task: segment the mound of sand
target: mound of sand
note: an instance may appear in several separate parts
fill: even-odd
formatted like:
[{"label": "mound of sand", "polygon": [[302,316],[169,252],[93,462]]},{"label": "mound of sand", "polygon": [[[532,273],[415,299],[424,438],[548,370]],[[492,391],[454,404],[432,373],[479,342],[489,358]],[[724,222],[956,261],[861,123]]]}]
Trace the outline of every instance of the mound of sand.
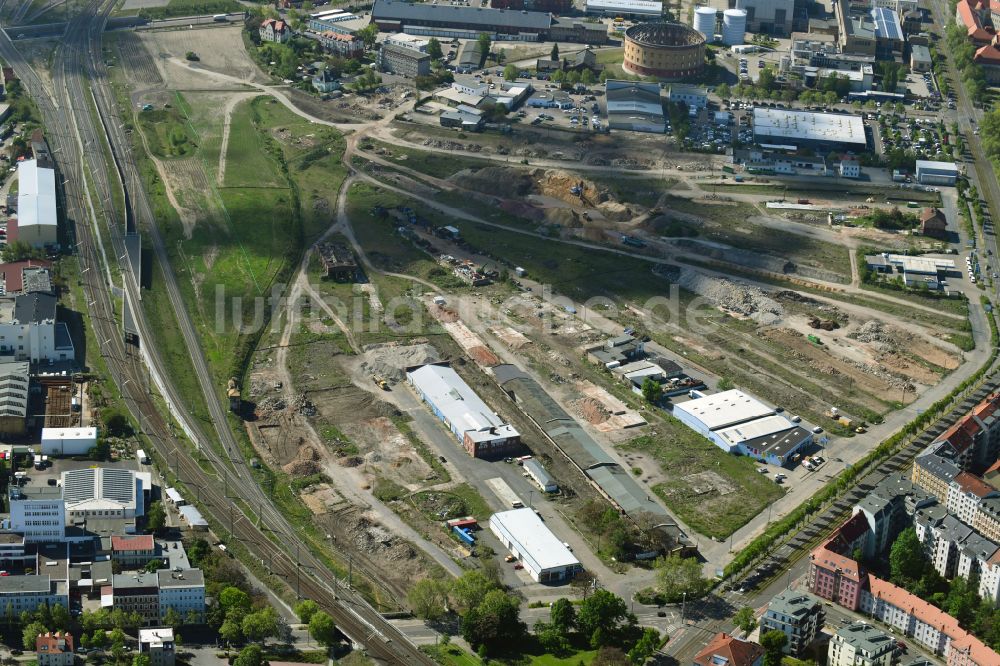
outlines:
[{"label": "mound of sand", "polygon": [[437,362],[441,360],[439,353],[433,346],[427,343],[402,344],[396,343],[367,345],[363,350],[363,363],[361,367],[364,373],[377,375],[391,382],[397,382],[404,379],[406,368]]}]

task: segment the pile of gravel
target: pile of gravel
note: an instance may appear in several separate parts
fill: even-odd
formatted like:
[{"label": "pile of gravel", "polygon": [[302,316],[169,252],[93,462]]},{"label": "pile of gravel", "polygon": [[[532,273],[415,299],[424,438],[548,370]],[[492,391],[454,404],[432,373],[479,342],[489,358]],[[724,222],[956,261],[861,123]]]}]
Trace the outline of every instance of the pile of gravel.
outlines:
[{"label": "pile of gravel", "polygon": [[763,325],[774,325],[780,322],[785,313],[781,304],[760,288],[728,279],[710,277],[692,270],[682,270],[679,280],[680,286],[709,300],[724,310],[748,317]]}]

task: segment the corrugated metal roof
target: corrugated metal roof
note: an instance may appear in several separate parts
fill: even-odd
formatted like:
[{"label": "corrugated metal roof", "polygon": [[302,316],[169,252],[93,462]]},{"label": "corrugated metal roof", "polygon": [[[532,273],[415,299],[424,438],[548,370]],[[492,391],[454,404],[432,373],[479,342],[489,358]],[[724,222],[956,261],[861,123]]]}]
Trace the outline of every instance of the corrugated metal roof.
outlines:
[{"label": "corrugated metal roof", "polygon": [[18,165],[18,228],[23,228],[34,225],[57,226],[57,216],[54,169],[38,167],[36,160],[25,160]]},{"label": "corrugated metal roof", "polygon": [[376,0],[372,10],[372,18],[376,21],[382,20],[399,21],[405,24],[409,21],[462,24],[479,26],[492,32],[511,27],[515,28],[539,30],[548,30],[551,24],[551,15],[547,13],[474,7],[402,2],[390,0]]},{"label": "corrugated metal roof", "polygon": [[618,464],[603,466],[587,470],[586,474],[596,482],[632,519],[636,519],[640,513],[647,513],[657,516],[667,516],[665,509],[645,490],[636,482],[634,478]]}]

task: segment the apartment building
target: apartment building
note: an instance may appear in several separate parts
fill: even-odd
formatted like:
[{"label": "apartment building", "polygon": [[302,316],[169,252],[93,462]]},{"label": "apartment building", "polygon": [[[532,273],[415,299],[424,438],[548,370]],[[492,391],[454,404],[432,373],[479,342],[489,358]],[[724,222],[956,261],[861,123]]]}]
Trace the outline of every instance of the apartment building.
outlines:
[{"label": "apartment building", "polygon": [[38,666],[74,666],[74,641],[71,633],[47,632],[37,636],[35,642],[35,649]]},{"label": "apartment building", "polygon": [[936,503],[936,498],[902,475],[895,474],[887,477],[854,507],[853,512],[863,516],[868,525],[868,533],[862,548],[865,558],[871,558],[886,551],[902,530],[911,524],[917,509]]},{"label": "apartment building", "polygon": [[1000,492],[980,478],[968,472],[960,472],[950,483],[946,504],[948,511],[953,514],[960,520],[969,525],[973,524],[975,516],[982,501],[988,498],[1000,497]]},{"label": "apartment building", "polygon": [[892,666],[897,650],[896,642],[886,633],[865,622],[856,622],[836,630],[828,646],[828,666]]},{"label": "apartment building", "polygon": [[41,606],[60,604],[65,608],[69,608],[68,584],[66,580],[54,580],[47,574],[38,575],[17,575],[0,577],[0,608],[5,612],[9,609],[16,617],[25,611],[33,612]]},{"label": "apartment building", "polygon": [[159,616],[161,620],[165,619],[167,611],[172,608],[187,621],[194,613],[198,618],[198,622],[202,622],[204,618],[205,606],[205,584],[203,572],[199,569],[188,569],[181,571],[161,570],[157,572]]},{"label": "apartment building", "polygon": [[139,652],[149,656],[151,666],[175,666],[175,641],[173,628],[167,627],[156,627],[158,628],[140,629],[139,634]]},{"label": "apartment building", "polygon": [[[145,626],[160,624],[159,599],[159,591],[157,581],[157,573],[139,572],[127,574],[117,574],[113,576],[111,590],[112,603],[115,609],[121,608],[126,614],[137,613],[142,617]],[[102,598],[106,591],[102,590]]]},{"label": "apartment building", "polygon": [[822,603],[816,596],[806,593],[787,590],[773,597],[760,621],[761,633],[773,630],[782,631],[788,639],[784,649],[785,653],[798,657],[816,638],[825,621],[825,614]]},{"label": "apartment building", "polygon": [[120,564],[124,569],[143,568],[151,561],[158,558],[158,548],[152,535],[117,535],[111,537],[111,552],[112,560]]}]

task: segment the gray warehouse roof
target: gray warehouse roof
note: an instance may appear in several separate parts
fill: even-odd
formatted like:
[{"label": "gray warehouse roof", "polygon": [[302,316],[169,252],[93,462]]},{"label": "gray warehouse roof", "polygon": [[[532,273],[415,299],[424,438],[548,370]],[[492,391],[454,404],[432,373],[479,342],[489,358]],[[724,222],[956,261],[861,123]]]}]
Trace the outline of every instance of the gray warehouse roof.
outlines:
[{"label": "gray warehouse roof", "polygon": [[551,15],[547,13],[446,5],[442,4],[416,3],[388,0],[376,0],[372,10],[372,20],[400,21],[404,24],[408,21],[450,23],[476,25],[492,32],[507,27],[540,30],[548,30],[551,24]]},{"label": "gray warehouse roof", "polygon": [[560,424],[556,427],[546,431],[547,435],[554,440],[563,452],[572,459],[574,463],[582,469],[587,470],[602,465],[614,464],[613,460],[592,437],[574,422]]},{"label": "gray warehouse roof", "polygon": [[653,515],[666,517],[667,513],[659,503],[652,499],[648,492],[641,487],[630,474],[615,463],[587,470],[586,474],[591,478],[631,517],[635,519],[642,513],[648,513]]}]

